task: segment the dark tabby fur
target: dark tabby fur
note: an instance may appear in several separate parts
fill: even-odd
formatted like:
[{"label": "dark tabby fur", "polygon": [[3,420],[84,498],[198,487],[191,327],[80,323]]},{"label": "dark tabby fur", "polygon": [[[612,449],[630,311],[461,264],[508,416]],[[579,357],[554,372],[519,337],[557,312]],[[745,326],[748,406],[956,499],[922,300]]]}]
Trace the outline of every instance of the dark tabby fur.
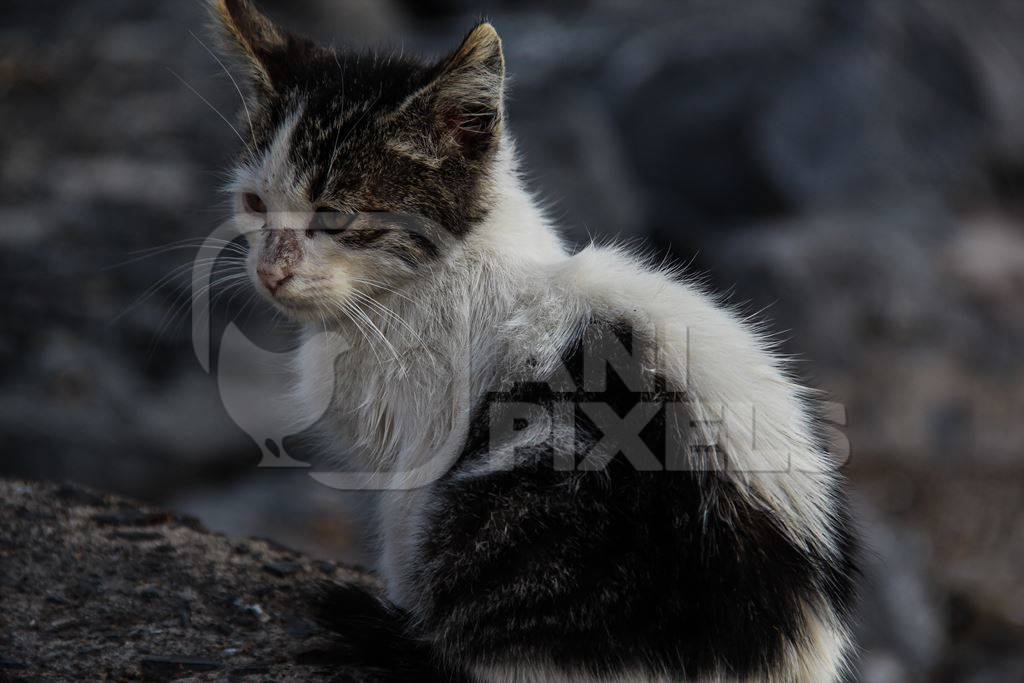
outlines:
[{"label": "dark tabby fur", "polygon": [[[312,203],[345,211],[386,212],[424,217],[456,234],[462,234],[485,214],[489,196],[487,170],[503,125],[500,91],[492,97],[469,101],[445,90],[447,76],[465,68],[468,61],[481,77],[501,82],[505,66],[500,51],[476,60],[475,46],[469,42],[435,65],[409,57],[341,52],[313,45],[310,41],[277,30],[244,0],[227,0],[217,5],[230,48],[241,55],[251,71],[252,95],[248,104],[254,131],[241,161],[263,155],[286,116],[302,103],[306,114],[300,118],[291,140],[291,160],[295,167],[311,176],[307,196]],[[409,155],[394,150],[396,141],[419,153]],[[390,117],[401,105],[405,107],[400,116]]]}]

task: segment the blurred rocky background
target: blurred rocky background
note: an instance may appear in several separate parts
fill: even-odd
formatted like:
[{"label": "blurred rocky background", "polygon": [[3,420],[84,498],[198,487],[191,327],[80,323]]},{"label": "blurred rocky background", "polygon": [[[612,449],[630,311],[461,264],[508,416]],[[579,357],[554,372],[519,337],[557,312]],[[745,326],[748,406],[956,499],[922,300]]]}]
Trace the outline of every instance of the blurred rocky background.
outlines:
[{"label": "blurred rocky background", "polygon": [[[510,117],[534,185],[576,243],[594,239],[640,240],[685,262],[749,311],[764,310],[809,381],[846,407],[847,466],[869,549],[857,680],[872,683],[1024,681],[1024,230],[1024,4],[1018,0],[785,0],[575,0],[564,3],[456,0],[264,0],[270,15],[328,41],[437,53],[450,46],[482,15],[491,18],[505,39],[511,82]],[[0,28],[0,411],[0,476],[74,480],[197,514],[212,528],[238,535],[259,535],[325,557],[360,558],[344,500],[299,470],[257,468],[261,451],[227,416],[214,381],[193,356],[188,308],[188,240],[201,240],[225,217],[218,188],[238,140],[213,108],[233,120],[238,101],[233,85],[193,32],[208,45],[202,2],[15,0],[5,3]],[[254,329],[268,316],[241,294],[222,297],[213,325],[239,315]]]}]

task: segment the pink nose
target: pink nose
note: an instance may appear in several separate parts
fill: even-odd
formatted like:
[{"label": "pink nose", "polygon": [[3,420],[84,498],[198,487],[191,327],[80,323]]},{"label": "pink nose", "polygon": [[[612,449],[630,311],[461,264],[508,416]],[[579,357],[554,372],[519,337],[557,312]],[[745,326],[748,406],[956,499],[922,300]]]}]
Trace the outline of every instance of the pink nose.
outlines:
[{"label": "pink nose", "polygon": [[257,273],[260,280],[269,292],[273,296],[280,287],[293,277],[293,273],[289,267],[276,264],[261,263],[257,268]]}]

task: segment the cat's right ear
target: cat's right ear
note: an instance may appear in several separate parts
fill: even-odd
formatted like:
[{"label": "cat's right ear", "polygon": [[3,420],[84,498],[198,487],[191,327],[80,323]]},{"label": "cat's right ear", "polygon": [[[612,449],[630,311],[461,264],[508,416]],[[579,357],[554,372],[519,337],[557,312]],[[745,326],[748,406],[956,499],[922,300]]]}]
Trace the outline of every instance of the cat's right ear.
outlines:
[{"label": "cat's right ear", "polygon": [[233,58],[246,74],[250,85],[257,96],[269,96],[282,91],[296,76],[298,70],[307,62],[311,53],[317,49],[313,42],[281,30],[247,0],[208,0],[223,50]]}]

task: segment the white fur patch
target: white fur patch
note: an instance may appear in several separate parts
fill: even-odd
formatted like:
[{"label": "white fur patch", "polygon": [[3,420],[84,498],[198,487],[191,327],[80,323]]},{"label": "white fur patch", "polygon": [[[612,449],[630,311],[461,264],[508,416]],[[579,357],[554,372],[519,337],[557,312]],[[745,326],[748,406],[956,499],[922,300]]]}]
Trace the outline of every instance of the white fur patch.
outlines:
[{"label": "white fur patch", "polygon": [[[253,192],[260,195],[267,207],[269,213],[287,213],[308,211],[312,209],[305,197],[304,188],[290,159],[291,139],[296,127],[302,116],[304,107],[301,105],[288,115],[276,133],[273,140],[259,160],[253,163],[246,163],[237,167],[226,189],[235,194],[237,199],[243,192]],[[236,207],[240,211],[240,198]]]}]

